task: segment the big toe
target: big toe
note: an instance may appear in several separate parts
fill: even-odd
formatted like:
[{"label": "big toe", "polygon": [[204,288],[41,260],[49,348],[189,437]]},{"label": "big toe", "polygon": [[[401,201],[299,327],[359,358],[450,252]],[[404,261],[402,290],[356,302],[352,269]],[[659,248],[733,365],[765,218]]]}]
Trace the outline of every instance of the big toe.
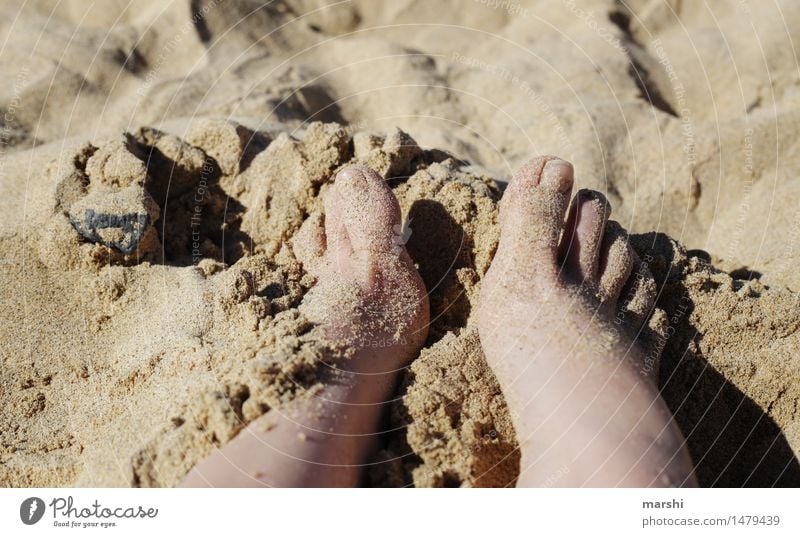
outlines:
[{"label": "big toe", "polygon": [[336,188],[339,198],[343,219],[354,252],[365,251],[385,253],[396,250],[395,236],[400,225],[401,215],[399,204],[395,196],[385,181],[375,171],[365,166],[355,165],[344,169],[337,175]]},{"label": "big toe", "polygon": [[573,182],[573,169],[570,163],[552,156],[537,157],[523,166],[514,176],[503,197],[500,213],[501,229],[500,245],[497,256],[505,271],[526,280],[538,273],[547,272],[556,275],[556,250]]},{"label": "big toe", "polygon": [[383,263],[387,256],[395,257],[404,250],[396,239],[401,221],[401,214],[398,202],[392,191],[381,177],[367,166],[349,166],[338,173],[333,187],[326,200],[326,214],[325,231],[327,239],[328,256],[339,271],[346,272],[355,272],[357,276],[368,278],[377,263]]}]

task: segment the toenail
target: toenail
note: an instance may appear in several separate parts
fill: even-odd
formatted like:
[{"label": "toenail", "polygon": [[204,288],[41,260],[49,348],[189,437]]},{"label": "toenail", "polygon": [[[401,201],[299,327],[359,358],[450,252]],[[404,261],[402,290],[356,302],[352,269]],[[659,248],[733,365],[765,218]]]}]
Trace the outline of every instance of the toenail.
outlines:
[{"label": "toenail", "polygon": [[590,189],[582,189],[577,193],[577,198],[579,202],[586,202],[597,201],[600,206],[609,207],[610,205],[606,197],[600,192]]},{"label": "toenail", "polygon": [[564,192],[570,190],[572,186],[572,182],[573,166],[568,162],[560,159],[548,160],[544,167],[542,177],[542,184],[546,185],[555,186],[559,191]]},{"label": "toenail", "polygon": [[338,193],[345,198],[353,198],[365,194],[369,188],[369,183],[366,172],[358,167],[348,167],[338,173],[335,182]]},{"label": "toenail", "polygon": [[336,179],[340,181],[350,181],[354,179],[364,178],[364,173],[359,167],[353,166],[349,166],[338,173]]}]

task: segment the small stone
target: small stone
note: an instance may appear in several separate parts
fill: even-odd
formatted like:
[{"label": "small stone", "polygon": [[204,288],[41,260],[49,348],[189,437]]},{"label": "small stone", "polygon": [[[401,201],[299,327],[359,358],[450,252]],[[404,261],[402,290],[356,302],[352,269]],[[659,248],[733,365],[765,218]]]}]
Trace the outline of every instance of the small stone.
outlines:
[{"label": "small stone", "polygon": [[69,209],[69,220],[78,233],[90,241],[118,250],[124,254],[130,254],[136,251],[143,236],[150,226],[154,224],[160,214],[159,208],[144,188],[138,185],[132,185],[117,192],[96,192],[88,195],[74,203]]}]

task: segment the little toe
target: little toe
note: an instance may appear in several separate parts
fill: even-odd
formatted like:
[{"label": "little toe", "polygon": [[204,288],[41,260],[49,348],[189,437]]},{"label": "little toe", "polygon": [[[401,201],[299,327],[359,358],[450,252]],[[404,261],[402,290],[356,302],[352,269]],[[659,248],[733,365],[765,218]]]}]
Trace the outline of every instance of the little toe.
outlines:
[{"label": "little toe", "polygon": [[604,195],[594,190],[582,189],[576,195],[571,205],[564,233],[559,250],[559,258],[564,264],[567,276],[577,282],[581,282],[594,288],[598,288],[600,250],[605,230],[606,223],[610,213],[610,207]]},{"label": "little toe", "polygon": [[598,296],[602,303],[615,304],[618,299],[623,287],[628,280],[633,269],[634,259],[634,253],[628,241],[628,234],[617,221],[609,220],[606,225],[599,256],[599,281]]},{"label": "little toe", "polygon": [[655,302],[657,291],[656,283],[646,263],[640,259],[636,253],[632,252],[633,257],[632,268],[632,273],[621,290],[619,310],[623,313],[627,324],[633,332],[638,332],[652,312]]},{"label": "little toe", "polygon": [[524,277],[542,269],[555,273],[556,247],[563,225],[564,218],[573,182],[573,169],[570,163],[552,156],[535,158],[523,166],[514,176],[504,194],[500,210],[501,236],[498,254],[516,273]]}]

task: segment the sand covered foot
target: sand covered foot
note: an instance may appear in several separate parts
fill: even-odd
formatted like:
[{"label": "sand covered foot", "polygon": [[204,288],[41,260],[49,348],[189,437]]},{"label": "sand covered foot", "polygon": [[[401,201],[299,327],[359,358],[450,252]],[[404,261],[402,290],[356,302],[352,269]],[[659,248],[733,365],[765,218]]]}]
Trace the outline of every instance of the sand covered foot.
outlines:
[{"label": "sand covered foot", "polygon": [[578,192],[568,210],[573,182],[572,165],[554,157],[540,157],[528,163],[516,174],[505,193],[501,206],[501,236],[499,248],[482,288],[478,319],[482,347],[507,399],[522,452],[519,486],[686,486],[694,483],[691,463],[682,438],[653,381],[651,369],[634,339],[653,304],[655,285],[629,245],[621,225],[607,220],[611,209],[601,193],[585,190]]},{"label": "sand covered foot", "polygon": [[399,373],[414,359],[428,334],[429,308],[425,287],[398,236],[402,224],[398,201],[381,177],[369,168],[354,165],[340,172],[326,199],[324,220],[321,215],[310,216],[293,245],[306,270],[315,275],[318,283],[305,298],[300,309],[315,325],[311,335],[320,342],[321,356],[318,375],[322,381],[321,390],[290,402],[285,408],[274,409],[250,425],[231,442],[198,464],[183,483],[189,486],[356,486],[360,481],[362,467],[372,454],[385,407],[393,398]]},{"label": "sand covered foot", "polygon": [[325,219],[310,217],[299,232],[294,244],[295,253],[307,271],[316,276],[318,283],[305,298],[301,310],[318,328],[325,338],[351,350],[366,348],[379,349],[374,352],[363,354],[357,352],[340,366],[348,371],[379,374],[398,371],[408,365],[418,351],[427,336],[429,306],[424,285],[403,244],[400,208],[396,198],[384,180],[370,168],[357,165],[346,168],[337,175],[335,186],[325,197]]}]

